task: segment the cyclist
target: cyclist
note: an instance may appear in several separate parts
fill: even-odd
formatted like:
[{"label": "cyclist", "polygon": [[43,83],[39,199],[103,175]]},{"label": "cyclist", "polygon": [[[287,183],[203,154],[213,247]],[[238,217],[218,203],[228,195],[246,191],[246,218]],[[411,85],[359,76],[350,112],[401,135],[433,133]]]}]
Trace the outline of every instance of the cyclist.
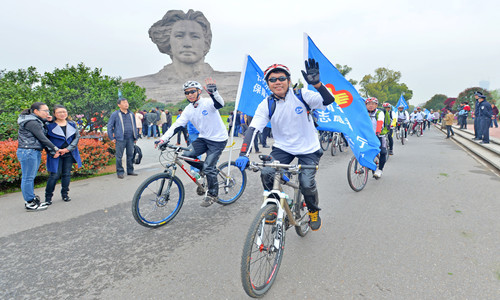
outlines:
[{"label": "cyclist", "polygon": [[389,147],[388,151],[389,155],[393,155],[393,143],[394,145],[393,138],[393,130],[396,120],[396,115],[392,110],[392,108],[391,104],[386,102],[387,103],[383,103],[383,107],[385,110],[385,124],[387,131],[387,135],[389,143],[388,147]]},{"label": "cyclist", "polygon": [[[288,164],[297,156],[299,164],[317,165],[323,153],[321,149],[313,119],[310,115],[307,108],[312,109],[322,109],[334,102],[334,98],[330,91],[320,82],[319,66],[314,59],[310,59],[304,63],[306,71],[302,73],[307,83],[314,86],[317,91],[299,90],[296,95],[292,88],[289,69],[281,64],[273,64],[265,70],[264,77],[272,93],[259,104],[243,142],[239,157],[235,164],[243,170],[248,164],[249,160],[247,156],[248,148],[252,143],[255,130],[262,131],[270,120],[274,139],[271,156],[282,164]],[[303,169],[299,175],[300,189],[306,203],[310,219],[309,224],[313,231],[319,230],[321,226],[321,220],[319,216],[318,195],[315,178],[316,170]],[[271,168],[264,168],[261,173],[261,179],[265,190],[272,190],[275,170]]]},{"label": "cyclist", "polygon": [[380,142],[380,155],[379,164],[377,169],[374,174],[374,177],[378,179],[382,176],[384,166],[386,161],[387,149],[386,141],[384,137],[387,131],[384,127],[384,115],[381,110],[377,110],[378,103],[378,99],[374,97],[368,97],[365,101],[368,113],[371,119],[374,130]]},{"label": "cyclist", "polygon": [[215,81],[211,78],[207,78],[205,89],[211,98],[201,98],[202,88],[201,84],[195,81],[188,81],[183,85],[184,93],[189,102],[184,111],[176,121],[159,140],[158,145],[165,143],[176,133],[181,130],[181,127],[186,126],[189,121],[199,130],[199,137],[191,143],[192,150],[184,152],[184,156],[195,158],[206,153],[206,158],[203,164],[198,162],[188,162],[194,167],[203,171],[206,175],[208,187],[208,191],[200,206],[207,207],[217,201],[218,195],[217,175],[216,164],[227,143],[228,135],[224,124],[218,110],[224,106],[224,101],[218,92]]},{"label": "cyclist", "polygon": [[404,129],[405,136],[400,138],[404,138],[407,139],[408,124],[410,119],[408,112],[405,110],[403,105],[400,105],[398,108],[398,112],[396,113],[397,117],[397,123],[396,130],[400,130],[400,126],[402,125],[405,130]]},{"label": "cyclist", "polygon": [[[420,123],[424,122],[424,114],[421,110],[421,107],[417,107],[417,111],[418,112],[414,113],[414,121],[415,121],[413,125],[412,129],[413,133],[417,124]],[[423,136],[423,127],[421,127],[421,136]]]}]

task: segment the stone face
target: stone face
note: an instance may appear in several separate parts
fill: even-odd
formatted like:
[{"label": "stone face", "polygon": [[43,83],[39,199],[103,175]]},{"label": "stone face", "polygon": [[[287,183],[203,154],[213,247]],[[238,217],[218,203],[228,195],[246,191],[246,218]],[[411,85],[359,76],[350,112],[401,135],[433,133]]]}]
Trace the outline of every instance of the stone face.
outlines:
[{"label": "stone face", "polygon": [[171,102],[175,103],[184,100],[182,85],[189,80],[195,80],[204,85],[206,78],[211,77],[216,81],[219,92],[226,101],[235,101],[241,72],[224,72],[214,71],[210,64],[203,62],[210,48],[212,36],[210,24],[201,12],[190,10],[186,13],[179,10],[169,10],[162,19],[152,25],[149,31],[150,38],[157,46],[160,52],[170,55],[172,63],[165,66],[158,73],[137,77],[123,79],[123,81],[135,82],[139,86],[146,88],[146,94],[148,98],[167,103]]}]

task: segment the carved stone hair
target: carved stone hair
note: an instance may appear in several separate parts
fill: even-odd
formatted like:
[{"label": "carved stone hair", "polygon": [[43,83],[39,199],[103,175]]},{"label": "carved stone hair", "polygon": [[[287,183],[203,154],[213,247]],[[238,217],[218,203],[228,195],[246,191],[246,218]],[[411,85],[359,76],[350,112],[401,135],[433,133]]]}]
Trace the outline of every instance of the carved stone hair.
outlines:
[{"label": "carved stone hair", "polygon": [[212,34],[210,24],[203,14],[202,12],[190,9],[186,14],[181,10],[169,10],[162,19],[153,24],[149,30],[149,35],[151,39],[157,46],[160,52],[167,54],[173,59],[173,57],[170,43],[171,31],[173,26],[177,21],[188,20],[197,22],[202,28],[204,35],[205,44],[204,55],[208,53],[211,46]]}]

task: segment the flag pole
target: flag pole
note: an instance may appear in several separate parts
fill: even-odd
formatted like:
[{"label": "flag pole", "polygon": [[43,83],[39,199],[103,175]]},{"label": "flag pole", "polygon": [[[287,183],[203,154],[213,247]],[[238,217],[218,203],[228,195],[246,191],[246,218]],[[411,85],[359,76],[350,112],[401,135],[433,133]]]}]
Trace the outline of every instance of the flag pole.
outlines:
[{"label": "flag pole", "polygon": [[230,145],[228,161],[228,176],[227,180],[229,180],[230,172],[231,169],[230,166],[232,155],[234,134],[237,111],[240,100],[245,74],[248,61],[248,54],[246,54],[244,58],[243,67],[240,77],[235,103],[235,107],[233,113],[233,125],[230,132]]}]

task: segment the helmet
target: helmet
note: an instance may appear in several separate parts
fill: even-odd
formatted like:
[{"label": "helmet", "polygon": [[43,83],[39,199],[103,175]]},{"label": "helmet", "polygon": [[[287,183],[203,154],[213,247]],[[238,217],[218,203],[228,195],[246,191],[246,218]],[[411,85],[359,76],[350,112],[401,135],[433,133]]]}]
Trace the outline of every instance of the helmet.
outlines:
[{"label": "helmet", "polygon": [[403,108],[404,110],[404,106],[405,105],[401,104],[398,106],[398,110],[399,108]]},{"label": "helmet", "polygon": [[417,110],[421,110],[421,107],[417,107]]},{"label": "helmet", "polygon": [[201,84],[195,81],[188,81],[186,82],[185,82],[183,86],[183,90],[185,90],[189,88],[196,88],[201,90],[202,88]]},{"label": "helmet", "polygon": [[370,97],[365,100],[365,104],[371,103],[372,102],[378,104],[378,99],[374,97]]},{"label": "helmet", "polygon": [[289,78],[291,75],[290,70],[285,66],[281,64],[274,64],[270,66],[264,71],[264,78],[266,82],[271,72],[276,71],[280,71],[284,72]]},{"label": "helmet", "polygon": [[384,102],[382,106],[385,108],[390,108],[391,106],[391,104],[386,102],[385,104]]}]

